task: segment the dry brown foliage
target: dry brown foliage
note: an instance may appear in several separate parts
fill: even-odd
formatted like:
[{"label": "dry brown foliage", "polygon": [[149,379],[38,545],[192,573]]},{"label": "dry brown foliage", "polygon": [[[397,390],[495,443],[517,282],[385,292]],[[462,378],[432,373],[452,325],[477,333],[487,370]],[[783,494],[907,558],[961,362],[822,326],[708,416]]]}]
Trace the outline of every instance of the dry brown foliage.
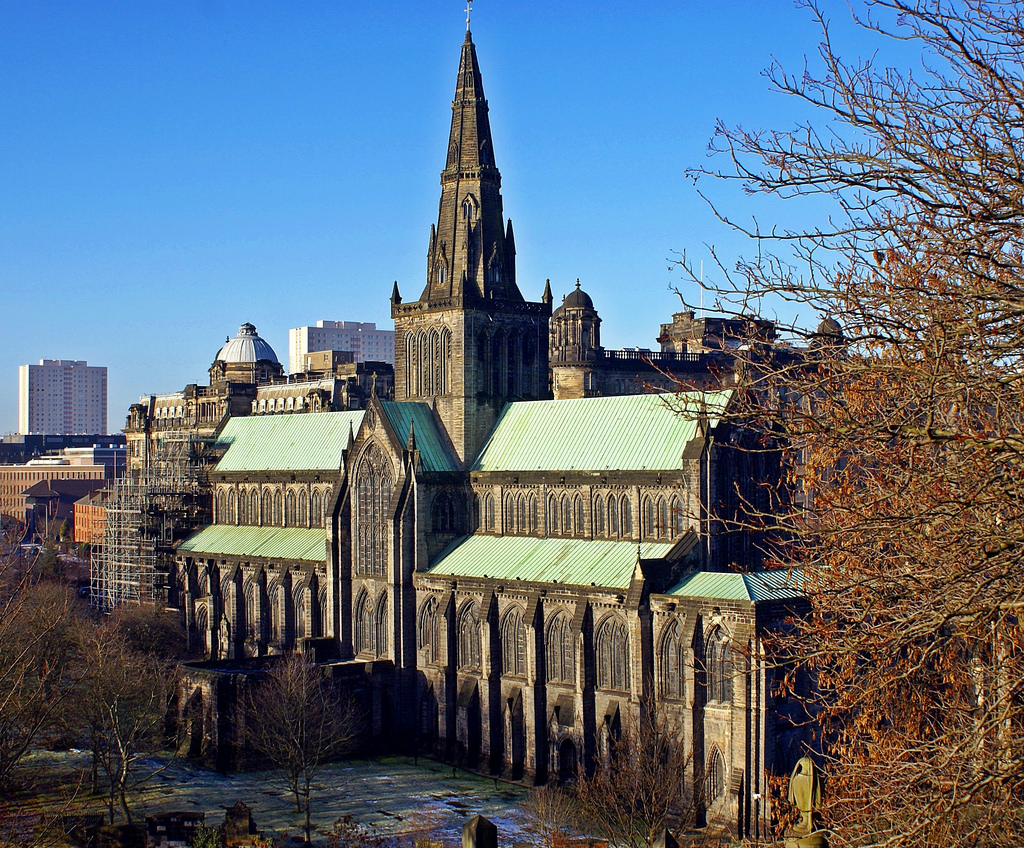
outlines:
[{"label": "dry brown foliage", "polygon": [[879,0],[853,9],[884,46],[898,39],[901,56],[919,46],[921,63],[908,74],[884,67],[881,58],[844,62],[822,10],[807,4],[822,26],[818,61],[795,75],[773,65],[766,74],[779,90],[803,100],[830,122],[782,132],[751,132],[719,126],[712,147],[732,164],[698,173],[741,182],[745,191],[790,200],[808,197],[831,201],[834,215],[810,228],[748,230],[759,246],[756,259],[718,270],[718,306],[741,313],[785,299],[840,322],[844,342],[792,326],[799,355],[752,349],[739,373],[745,390],[735,413],[786,446],[788,477],[771,510],[750,520],[776,531],[778,562],[803,568],[814,610],[778,648],[801,659],[817,681],[811,700],[821,728],[820,754],[828,775],[826,811],[834,845],[1018,845],[1024,842],[1024,744],[1024,577],[1024,3],[994,0]]}]

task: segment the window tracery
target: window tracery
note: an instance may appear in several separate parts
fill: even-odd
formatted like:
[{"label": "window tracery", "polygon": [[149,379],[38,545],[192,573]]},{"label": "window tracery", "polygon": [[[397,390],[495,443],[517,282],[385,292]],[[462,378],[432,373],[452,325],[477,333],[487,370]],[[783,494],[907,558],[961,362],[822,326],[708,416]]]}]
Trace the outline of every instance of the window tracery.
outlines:
[{"label": "window tracery", "polygon": [[545,645],[546,677],[549,682],[571,683],[575,681],[575,658],[574,641],[568,616],[563,612],[557,612],[548,623],[545,633]]},{"label": "window tracery", "polygon": [[503,618],[501,626],[502,664],[502,670],[504,674],[521,676],[526,674],[526,629],[524,625],[522,610],[517,606],[510,609]]},{"label": "window tracery", "polygon": [[457,628],[458,638],[458,668],[463,669],[475,669],[480,667],[481,661],[481,643],[476,604],[468,601],[459,612]]},{"label": "window tracery", "polygon": [[599,627],[596,640],[597,656],[597,683],[600,688],[622,691],[629,691],[628,665],[628,632],[624,623],[614,616],[609,616]]},{"label": "window tracery", "polygon": [[357,467],[356,480],[356,532],[357,566],[359,572],[383,577],[387,575],[388,555],[388,508],[390,503],[392,483],[392,471],[390,462],[376,443],[372,443],[365,451]]}]

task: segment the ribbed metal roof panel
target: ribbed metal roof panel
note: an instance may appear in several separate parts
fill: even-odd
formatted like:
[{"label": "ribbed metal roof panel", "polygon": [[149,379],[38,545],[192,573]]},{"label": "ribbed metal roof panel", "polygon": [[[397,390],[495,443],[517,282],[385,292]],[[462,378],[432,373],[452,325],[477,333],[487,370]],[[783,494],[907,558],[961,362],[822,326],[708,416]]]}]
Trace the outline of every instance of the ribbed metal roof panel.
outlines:
[{"label": "ribbed metal roof panel", "polygon": [[341,464],[342,452],[347,445],[350,429],[357,431],[363,416],[363,411],[347,411],[239,417],[229,419],[217,440],[217,446],[228,448],[215,468],[215,472],[258,471],[338,471]]},{"label": "ribbed metal roof panel", "polygon": [[716,426],[732,392],[690,392],[677,395],[640,395],[548,401],[518,402],[506,406],[474,466],[475,471],[533,471],[672,470],[680,468],[685,446],[697,437],[698,418],[703,412],[711,426]]},{"label": "ribbed metal roof panel", "polygon": [[412,423],[416,443],[423,469],[427,471],[453,471],[457,469],[453,458],[437,428],[435,419],[430,407],[426,404],[417,402],[405,402],[383,401],[381,406],[399,439],[406,443]]},{"label": "ribbed metal roof panel", "polygon": [[275,560],[289,560],[321,562],[326,561],[326,535],[323,528],[296,528],[219,525],[210,525],[184,539],[177,548],[178,552]]},{"label": "ribbed metal roof panel", "polygon": [[[638,545],[629,541],[613,541],[476,535],[457,540],[448,547],[429,570],[431,575],[501,579],[623,589],[628,588],[636,561]],[[640,547],[641,558],[654,559],[666,556],[673,546],[669,543],[643,543]]]},{"label": "ribbed metal roof panel", "polygon": [[770,571],[748,573],[714,572],[699,572],[689,575],[665,594],[672,595],[708,599],[737,600],[755,602],[778,600],[789,600],[802,597],[803,574],[800,570],[779,569]]}]

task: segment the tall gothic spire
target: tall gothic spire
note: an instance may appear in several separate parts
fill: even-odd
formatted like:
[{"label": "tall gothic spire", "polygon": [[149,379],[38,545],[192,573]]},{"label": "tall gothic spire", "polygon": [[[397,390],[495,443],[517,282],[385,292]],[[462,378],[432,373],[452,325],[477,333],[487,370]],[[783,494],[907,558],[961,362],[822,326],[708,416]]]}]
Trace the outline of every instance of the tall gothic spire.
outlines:
[{"label": "tall gothic spire", "polygon": [[501,177],[495,164],[488,112],[477,56],[471,33],[467,30],[462,48],[454,99],[446,165],[441,174],[442,191],[437,225],[431,232],[428,250],[427,283],[420,300],[428,303],[453,299],[460,303],[494,299],[523,301],[515,280],[515,252],[511,229],[504,221],[500,191]]}]

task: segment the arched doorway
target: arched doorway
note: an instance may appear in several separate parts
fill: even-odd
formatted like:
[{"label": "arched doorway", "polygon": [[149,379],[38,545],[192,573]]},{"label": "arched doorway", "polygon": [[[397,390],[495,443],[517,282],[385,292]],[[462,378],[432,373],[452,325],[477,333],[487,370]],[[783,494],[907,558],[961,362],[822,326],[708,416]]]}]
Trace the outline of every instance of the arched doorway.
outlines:
[{"label": "arched doorway", "polygon": [[559,782],[564,783],[569,782],[575,778],[577,774],[578,764],[577,749],[572,740],[566,738],[560,743],[558,751],[559,755]]}]

